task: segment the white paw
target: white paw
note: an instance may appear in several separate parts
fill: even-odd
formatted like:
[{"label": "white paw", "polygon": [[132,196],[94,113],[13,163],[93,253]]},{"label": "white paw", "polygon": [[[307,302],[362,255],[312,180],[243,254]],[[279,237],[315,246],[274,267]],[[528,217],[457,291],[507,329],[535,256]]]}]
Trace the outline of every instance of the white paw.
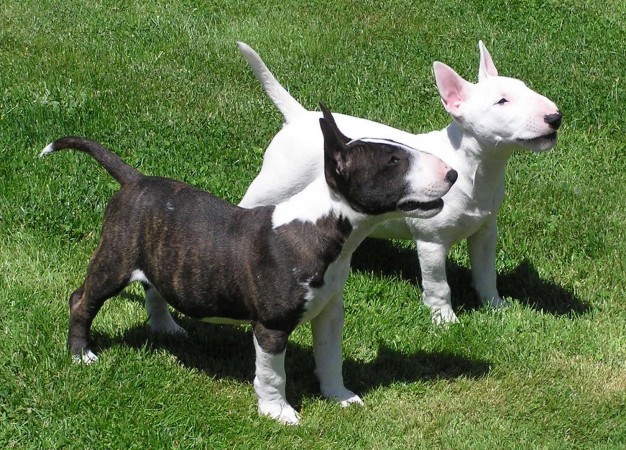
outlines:
[{"label": "white paw", "polygon": [[300,417],[298,413],[287,403],[283,402],[278,403],[274,402],[268,402],[264,403],[259,403],[258,408],[259,414],[271,417],[281,423],[288,425],[298,425]]},{"label": "white paw", "polygon": [[73,363],[78,364],[90,364],[96,361],[97,361],[98,357],[90,350],[89,350],[85,353],[80,354],[82,355],[73,355],[72,358]]},{"label": "white paw", "polygon": [[481,302],[485,306],[496,309],[505,308],[511,305],[510,304],[510,303],[500,297],[493,297],[495,298],[485,299]]},{"label": "white paw", "polygon": [[187,332],[184,328],[179,325],[172,319],[171,320],[160,322],[155,321],[150,323],[150,328],[152,333],[159,334],[167,334],[174,335],[178,334],[182,336],[187,336]]},{"label": "white paw", "polygon": [[333,390],[324,390],[322,393],[324,397],[329,399],[338,403],[343,407],[347,407],[352,404],[359,405],[361,406],[365,404],[360,397],[351,391],[345,388]]},{"label": "white paw", "polygon": [[354,394],[352,396],[346,399],[341,401],[340,404],[343,407],[347,407],[354,404],[355,405],[362,406],[365,404],[362,400],[358,395]]},{"label": "white paw", "polygon": [[451,306],[449,304],[437,309],[432,309],[431,314],[432,322],[437,325],[443,325],[447,324],[458,323],[459,321]]}]

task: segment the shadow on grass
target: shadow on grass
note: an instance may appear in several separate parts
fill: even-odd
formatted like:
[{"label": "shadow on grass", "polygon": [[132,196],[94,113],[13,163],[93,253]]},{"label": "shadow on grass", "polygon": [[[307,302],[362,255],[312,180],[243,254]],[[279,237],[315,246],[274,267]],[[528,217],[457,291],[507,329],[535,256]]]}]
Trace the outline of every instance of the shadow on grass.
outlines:
[{"label": "shadow on grass", "polygon": [[[560,316],[574,317],[588,312],[590,308],[589,304],[575,295],[572,290],[558,285],[548,280],[542,279],[530,261],[524,259],[513,271],[498,274],[498,289],[502,296],[512,298],[532,309]],[[352,256],[352,268],[356,271],[366,271],[389,276],[396,276],[421,286],[421,278],[417,254],[414,249],[398,248],[390,241],[366,239]],[[475,293],[471,287],[471,273],[469,269],[458,265],[448,260],[446,267],[447,276],[452,292],[452,301],[454,309],[458,312],[477,310],[481,306]]]},{"label": "shadow on grass", "polygon": [[[151,336],[147,324],[127,330],[123,337],[114,338],[94,331],[92,337],[97,351],[120,345],[139,348],[163,349],[175,356],[183,366],[200,371],[210,377],[227,378],[251,383],[254,377],[254,353],[251,328],[208,324],[183,317],[176,320],[188,331],[189,336]],[[378,387],[397,383],[436,380],[453,380],[460,377],[479,378],[489,373],[490,361],[463,356],[448,352],[419,352],[404,354],[379,343],[376,360],[366,362],[350,359],[348,354],[344,362],[344,378],[347,387],[362,395]],[[574,316],[589,311],[589,306],[567,289],[541,278],[537,271],[529,261],[523,261],[514,271],[498,275],[498,283],[501,294],[515,299],[529,307],[556,315]],[[420,273],[415,250],[397,248],[391,242],[369,239],[364,242],[353,256],[353,269],[402,278],[420,285]],[[314,372],[313,349],[289,342],[286,361],[288,398],[294,407],[300,408],[303,397],[319,396],[319,387]],[[456,310],[465,311],[477,309],[480,305],[471,287],[471,272],[466,268],[448,261],[446,270],[453,294],[452,300]],[[143,296],[126,292],[120,296],[124,299],[143,303]]]},{"label": "shadow on grass", "polygon": [[[249,383],[251,392],[255,366],[255,357],[251,327],[207,324],[179,316],[176,321],[187,330],[189,336],[151,336],[148,325],[139,325],[126,331],[122,337],[113,337],[93,331],[92,340],[96,352],[120,345],[138,349],[164,350],[175,356],[184,367],[197,370],[212,378],[227,378]],[[411,382],[437,380],[453,380],[460,377],[469,378],[481,378],[490,372],[490,363],[484,360],[471,358],[446,352],[418,352],[411,354],[403,354],[379,344],[378,355],[374,361],[364,362],[346,358],[343,367],[344,380],[348,388],[362,395],[376,388],[400,382]],[[287,398],[296,409],[300,409],[303,398],[320,396],[318,382],[314,372],[314,358],[312,348],[289,341],[287,349],[286,363],[287,383]]]}]

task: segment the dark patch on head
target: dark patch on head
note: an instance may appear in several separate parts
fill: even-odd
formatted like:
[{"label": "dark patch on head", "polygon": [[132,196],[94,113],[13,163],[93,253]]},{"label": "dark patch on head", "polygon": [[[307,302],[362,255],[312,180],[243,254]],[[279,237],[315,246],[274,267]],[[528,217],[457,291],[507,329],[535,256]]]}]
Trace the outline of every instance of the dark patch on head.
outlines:
[{"label": "dark patch on head", "polygon": [[338,128],[331,114],[324,105],[320,104],[324,117],[319,121],[324,137],[324,170],[326,181],[329,187],[346,199],[352,208],[359,212],[373,215],[377,215],[397,210],[399,201],[408,194],[407,174],[410,169],[411,154],[402,146],[392,141],[371,142],[364,140],[350,141]]},{"label": "dark patch on head", "polygon": [[410,169],[410,154],[400,147],[390,144],[372,143],[361,141],[355,141],[349,145],[346,160],[346,177],[338,178],[338,190],[356,211],[376,215],[397,210],[399,201],[408,194],[407,174]]}]

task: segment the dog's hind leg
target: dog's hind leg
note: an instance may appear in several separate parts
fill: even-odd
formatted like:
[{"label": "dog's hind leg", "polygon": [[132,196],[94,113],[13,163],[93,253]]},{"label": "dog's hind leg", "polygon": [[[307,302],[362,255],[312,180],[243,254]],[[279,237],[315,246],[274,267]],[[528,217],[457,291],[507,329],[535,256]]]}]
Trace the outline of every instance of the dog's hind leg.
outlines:
[{"label": "dog's hind leg", "polygon": [[89,331],[93,318],[89,319],[85,313],[84,298],[85,285],[84,284],[72,293],[69,300],[70,314],[68,336],[68,347],[75,362],[80,362],[91,363],[97,359],[96,355],[89,349],[88,341],[89,339]]},{"label": "dog's hind leg", "polygon": [[93,320],[106,300],[120,292],[126,283],[104,283],[100,280],[94,280],[94,277],[88,275],[85,283],[70,296],[70,314],[68,336],[68,347],[74,361],[77,362],[83,362],[88,364],[94,362],[97,358],[93,351],[90,349],[89,340],[90,331]]},{"label": "dog's hind leg", "polygon": [[284,424],[295,425],[299,424],[299,415],[287,401],[285,392],[286,380],[286,374],[284,365],[288,333],[268,329],[258,322],[253,325],[254,329],[254,343],[256,355],[256,365],[254,387],[258,400],[258,408],[259,414],[271,417]]},{"label": "dog's hind leg", "polygon": [[116,251],[115,240],[108,242],[102,239],[89,264],[86,277],[82,286],[72,293],[69,300],[70,312],[68,336],[68,348],[74,360],[78,362],[91,363],[97,359],[89,345],[89,338],[92,322],[106,300],[118,294],[129,282],[131,275],[128,259],[123,259],[120,255],[128,256],[128,253]]},{"label": "dog's hind leg", "polygon": [[344,407],[353,404],[363,405],[361,398],[353,392],[347,389],[344,385],[342,373],[342,336],[344,313],[342,296],[340,293],[328,303],[325,307],[311,322],[313,337],[313,347],[316,366],[315,372],[318,378],[323,396],[340,403]]},{"label": "dog's hind leg", "polygon": [[185,330],[175,322],[168,308],[168,304],[162,297],[158,291],[151,285],[147,283],[143,283],[146,296],[146,309],[150,326],[151,332],[156,333],[175,334],[179,333],[185,335],[187,334]]}]

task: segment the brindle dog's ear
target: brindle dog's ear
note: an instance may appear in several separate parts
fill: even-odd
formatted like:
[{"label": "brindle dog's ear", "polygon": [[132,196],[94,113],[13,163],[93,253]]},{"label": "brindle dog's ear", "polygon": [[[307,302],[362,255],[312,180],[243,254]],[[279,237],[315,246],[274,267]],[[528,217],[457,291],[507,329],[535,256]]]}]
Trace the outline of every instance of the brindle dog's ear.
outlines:
[{"label": "brindle dog's ear", "polygon": [[347,178],[346,151],[348,142],[351,140],[343,134],[338,128],[332,115],[323,103],[319,103],[324,117],[320,119],[320,125],[324,138],[324,165],[326,180],[329,185],[333,188],[337,188],[335,177]]},{"label": "brindle dog's ear", "polygon": [[337,126],[332,114],[324,104],[324,103],[320,102],[319,105],[321,110],[323,114],[323,119],[319,119],[321,123],[324,119],[328,124],[336,136],[337,140],[343,144],[347,144],[351,139],[346,136],[341,132]]}]

